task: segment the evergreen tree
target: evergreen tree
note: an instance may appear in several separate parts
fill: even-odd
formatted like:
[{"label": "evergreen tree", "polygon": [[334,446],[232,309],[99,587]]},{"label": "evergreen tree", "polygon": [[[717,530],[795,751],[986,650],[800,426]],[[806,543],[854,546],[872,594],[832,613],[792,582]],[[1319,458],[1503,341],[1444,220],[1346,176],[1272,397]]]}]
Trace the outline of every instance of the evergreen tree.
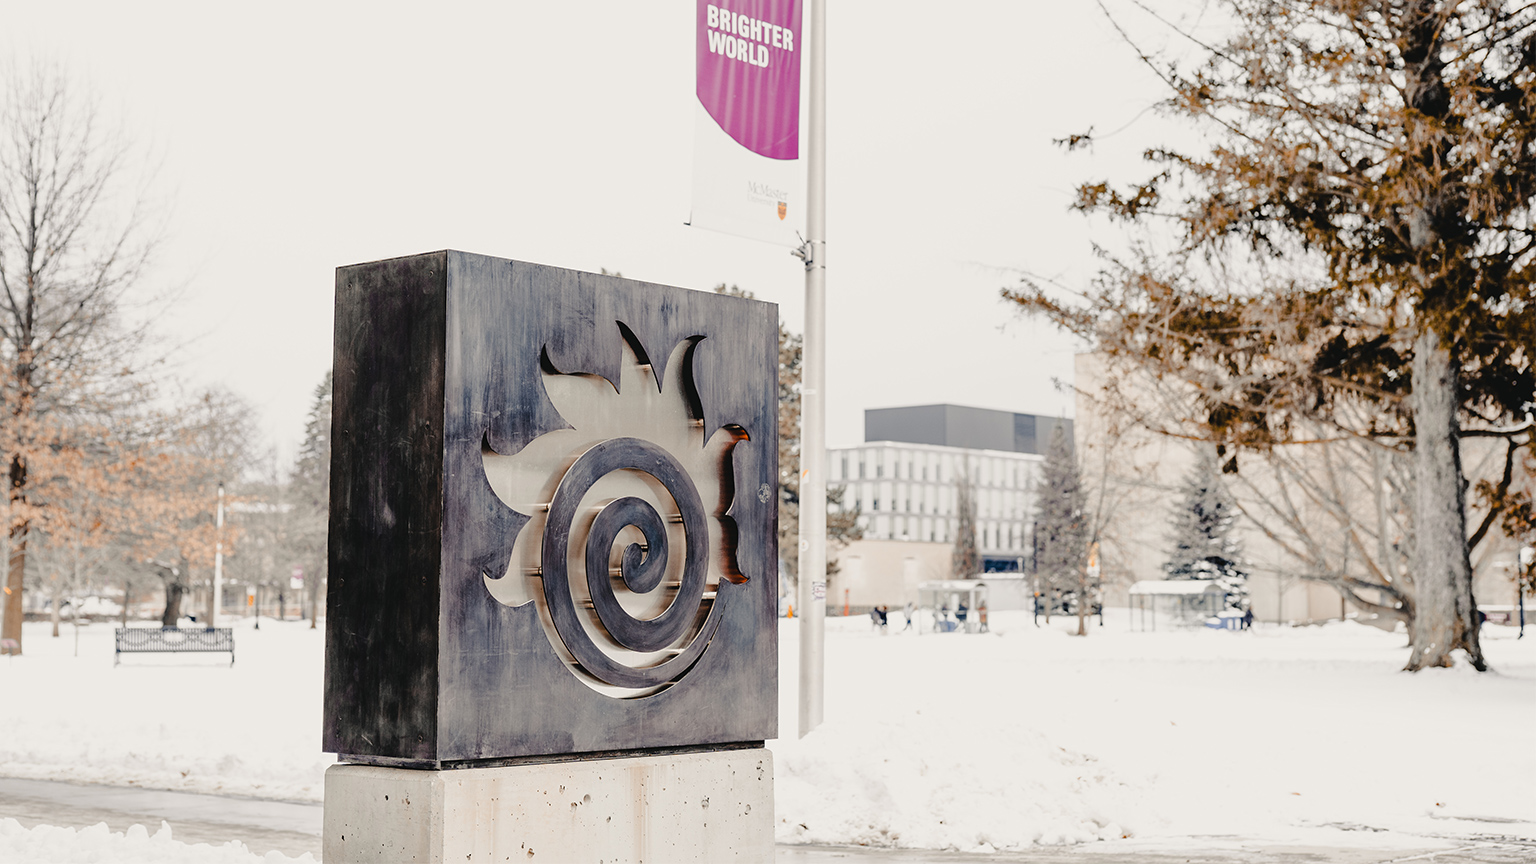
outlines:
[{"label": "evergreen tree", "polygon": [[314,400],[306,422],[305,437],[296,459],[291,479],[290,492],[295,514],[293,536],[296,563],[303,568],[311,626],[315,627],[320,598],[319,586],[325,578],[328,560],[328,538],[333,382],[333,373],[329,369],[314,392]]},{"label": "evergreen tree", "polygon": [[976,511],[975,494],[969,473],[968,459],[962,471],[957,477],[955,483],[957,526],[952,555],[952,576],[957,579],[973,579],[982,571],[976,536]]},{"label": "evergreen tree", "polygon": [[1179,503],[1172,515],[1170,540],[1172,549],[1164,567],[1169,579],[1214,580],[1226,593],[1227,608],[1244,610],[1248,608],[1247,574],[1240,565],[1240,543],[1232,532],[1237,511],[1234,501],[1222,482],[1214,455],[1203,454],[1184,482]]},{"label": "evergreen tree", "polygon": [[1053,604],[1061,597],[1071,597],[1079,622],[1078,635],[1086,635],[1085,621],[1096,587],[1088,572],[1089,531],[1086,510],[1086,497],[1075,455],[1066,437],[1064,423],[1057,423],[1053,428],[1042,473],[1042,479],[1036,504],[1036,568],[1046,604]]}]

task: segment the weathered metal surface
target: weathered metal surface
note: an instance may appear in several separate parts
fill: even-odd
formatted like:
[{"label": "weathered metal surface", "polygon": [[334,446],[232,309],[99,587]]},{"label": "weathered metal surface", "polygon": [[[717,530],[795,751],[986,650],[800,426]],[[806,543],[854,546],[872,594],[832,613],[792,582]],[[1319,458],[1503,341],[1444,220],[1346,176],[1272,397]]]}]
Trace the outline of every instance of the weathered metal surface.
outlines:
[{"label": "weathered metal surface", "polygon": [[777,313],[771,304],[457,252],[442,252],[338,269],[324,747],[361,761],[426,766],[548,755],[759,741],[776,736]]}]

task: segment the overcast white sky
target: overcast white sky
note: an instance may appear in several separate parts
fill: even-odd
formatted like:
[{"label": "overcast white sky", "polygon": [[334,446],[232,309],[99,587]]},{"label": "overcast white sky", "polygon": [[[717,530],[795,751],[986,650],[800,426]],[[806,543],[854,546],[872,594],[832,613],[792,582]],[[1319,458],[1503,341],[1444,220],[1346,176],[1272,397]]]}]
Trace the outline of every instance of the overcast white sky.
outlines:
[{"label": "overcast white sky", "polygon": [[[196,337],[183,352],[185,374],[196,384],[222,383],[252,401],[279,452],[292,453],[314,388],[330,364],[334,267],[447,247],[702,289],[731,281],[778,305],[791,328],[801,328],[804,278],[800,263],[779,247],[687,227],[694,95],[693,2],[513,2],[466,4],[52,2],[13,5],[0,49],[58,60],[161,156],[158,188],[172,204],[169,238],[155,272],[156,284],[186,283],[185,299],[163,329],[176,338]],[[1019,320],[996,296],[1021,267],[1080,284],[1092,273],[1091,240],[1114,241],[1115,230],[1068,211],[1075,183],[1095,177],[1140,178],[1139,153],[1166,132],[1153,116],[1138,120],[1088,154],[1065,155],[1051,140],[1093,126],[1102,132],[1127,125],[1161,93],[1092,1],[1018,0],[932,3],[831,0],[829,7],[828,438],[833,447],[861,442],[865,408],[946,402],[1070,417],[1072,401],[1051,380],[1071,378],[1073,343],[1044,324]]]}]

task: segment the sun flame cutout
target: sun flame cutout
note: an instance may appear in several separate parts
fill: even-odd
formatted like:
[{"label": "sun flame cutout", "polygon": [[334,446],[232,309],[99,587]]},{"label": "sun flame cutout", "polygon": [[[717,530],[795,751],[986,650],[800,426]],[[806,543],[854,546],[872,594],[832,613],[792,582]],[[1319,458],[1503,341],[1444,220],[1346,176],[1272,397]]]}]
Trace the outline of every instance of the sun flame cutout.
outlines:
[{"label": "sun flame cutout", "polygon": [[543,362],[543,384],[552,404],[570,427],[541,435],[514,455],[501,455],[482,445],[483,466],[491,488],[504,504],[530,518],[519,533],[504,575],[482,574],[490,595],[506,606],[536,605],[553,646],[583,682],[606,694],[620,696],[647,696],[675,682],[698,661],[719,623],[720,582],[746,582],[736,563],[736,529],[728,512],[734,493],[731,451],[747,434],[740,426],[726,424],[707,437],[691,372],[697,336],[677,344],[665,366],[673,380],[661,382],[637,338],[620,323],[623,356],[618,387],[597,375],[558,373]]}]

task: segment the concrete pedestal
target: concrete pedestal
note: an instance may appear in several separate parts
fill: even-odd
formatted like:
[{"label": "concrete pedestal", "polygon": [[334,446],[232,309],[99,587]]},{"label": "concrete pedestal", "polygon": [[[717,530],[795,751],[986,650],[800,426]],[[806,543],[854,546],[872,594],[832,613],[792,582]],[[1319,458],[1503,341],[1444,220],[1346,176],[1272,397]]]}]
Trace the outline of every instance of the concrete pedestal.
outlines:
[{"label": "concrete pedestal", "polygon": [[771,862],[773,858],[773,761],[768,749],[751,749],[444,770],[401,769],[348,764],[335,765],[326,772],[323,857],[326,864],[353,862],[604,862]]}]

